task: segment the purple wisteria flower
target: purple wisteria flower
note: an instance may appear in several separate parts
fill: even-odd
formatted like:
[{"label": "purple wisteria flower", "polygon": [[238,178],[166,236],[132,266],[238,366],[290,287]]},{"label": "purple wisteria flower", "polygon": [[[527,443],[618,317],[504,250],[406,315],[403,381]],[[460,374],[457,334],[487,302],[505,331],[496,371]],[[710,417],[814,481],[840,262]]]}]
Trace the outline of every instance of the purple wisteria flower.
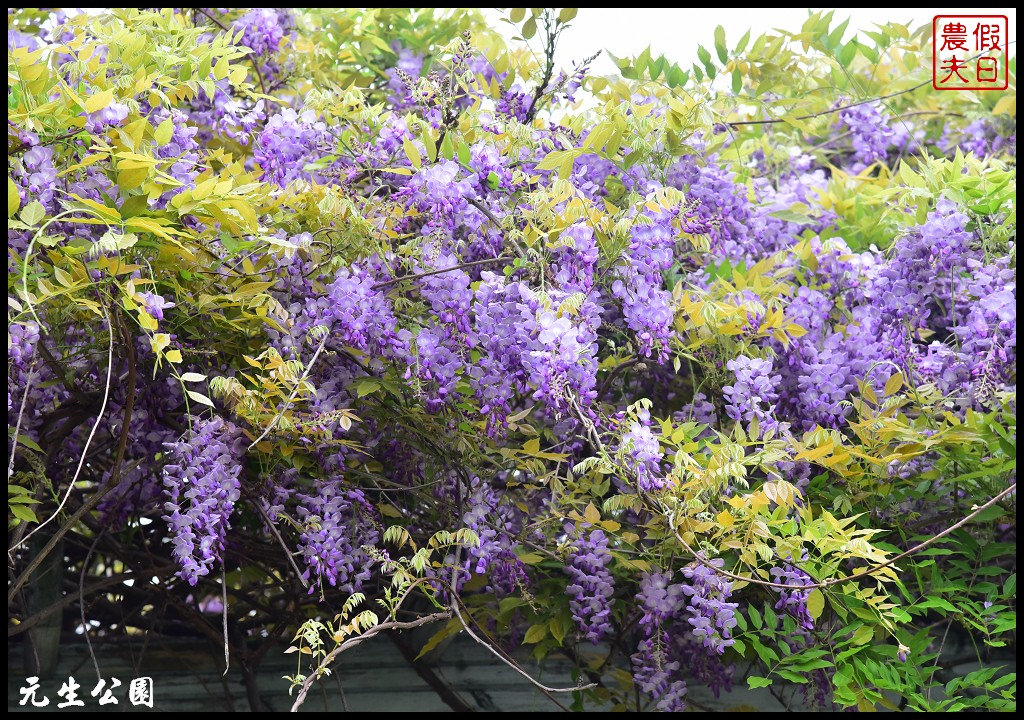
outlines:
[{"label": "purple wisteria flower", "polygon": [[272,116],[261,133],[255,147],[254,158],[263,170],[263,178],[282,187],[299,178],[312,182],[321,182],[323,178],[318,165],[325,156],[330,155],[333,145],[333,138],[326,124],[311,110],[299,112],[291,108],[285,108],[281,113]]},{"label": "purple wisteria flower", "polygon": [[631,422],[628,430],[622,437],[622,454],[626,467],[632,471],[642,492],[652,492],[665,488],[667,481],[660,465],[663,456],[658,439],[650,429],[650,415],[648,410],[640,409],[637,414],[637,420]]},{"label": "purple wisteria flower", "polygon": [[579,535],[571,525],[566,527],[566,532],[576,539],[565,568],[566,573],[570,576],[570,583],[566,588],[573,617],[583,637],[596,644],[612,629],[612,614],[611,601],[614,590],[613,579],[607,568],[611,558],[608,549],[608,538],[601,529],[592,529],[588,534],[585,525],[581,526]]},{"label": "purple wisteria flower", "polygon": [[115,102],[96,111],[87,115],[85,129],[92,133],[101,133],[109,127],[118,127],[126,120],[129,114],[129,109],[126,104]]},{"label": "purple wisteria flower", "polygon": [[159,321],[164,320],[164,309],[175,307],[175,303],[165,300],[161,295],[149,292],[140,292],[139,295],[143,300],[145,310],[150,316]]},{"label": "purple wisteria flower", "polygon": [[[802,629],[814,630],[814,622],[808,611],[807,602],[811,590],[787,589],[776,588],[780,596],[775,605],[776,609],[782,610],[792,616]],[[770,571],[773,581],[780,584],[793,586],[812,585],[814,580],[803,570],[791,563],[781,566],[773,567]]]},{"label": "purple wisteria flower", "polygon": [[722,392],[728,400],[725,410],[734,421],[748,423],[755,419],[759,422],[761,433],[780,427],[774,413],[778,397],[778,385],[781,379],[779,375],[772,375],[773,368],[771,360],[741,356],[727,362],[726,367],[735,374],[735,382],[731,385],[723,387]]},{"label": "purple wisteria flower", "polygon": [[166,445],[169,457],[163,471],[163,480],[167,499],[164,508],[168,514],[162,517],[167,523],[173,545],[173,555],[180,565],[179,576],[194,586],[200,578],[208,574],[215,562],[220,560],[232,512],[239,497],[245,444],[240,429],[219,417],[208,419],[193,419],[193,428],[187,439]]},{"label": "purple wisteria flower", "polygon": [[298,545],[307,568],[303,575],[304,580],[311,580],[309,594],[324,590],[324,583],[350,593],[359,591],[363,583],[371,577],[372,563],[362,546],[376,543],[379,536],[374,523],[369,521],[374,518],[376,513],[360,489],[344,489],[339,480],[325,480],[315,482],[310,495],[301,494],[296,513],[302,528]]},{"label": "purple wisteria flower", "polygon": [[689,582],[682,584],[682,592],[689,597],[688,618],[694,637],[702,643],[704,647],[720,655],[730,646],[734,644],[731,634],[733,628],[737,626],[735,615],[739,603],[727,602],[732,592],[732,582],[721,576],[706,564],[719,568],[724,567],[724,559],[717,558],[704,563],[696,562],[684,568],[682,572]]}]

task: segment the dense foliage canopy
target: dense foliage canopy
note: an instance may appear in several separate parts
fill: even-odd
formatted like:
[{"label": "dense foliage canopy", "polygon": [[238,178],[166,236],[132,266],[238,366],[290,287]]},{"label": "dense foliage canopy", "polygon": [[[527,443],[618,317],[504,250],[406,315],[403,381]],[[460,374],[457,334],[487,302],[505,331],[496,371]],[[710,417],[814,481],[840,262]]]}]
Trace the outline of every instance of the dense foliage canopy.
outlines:
[{"label": "dense foliage canopy", "polygon": [[[802,29],[727,42],[721,30],[690,68],[648,53],[618,61],[619,77],[592,77],[588,57],[563,70],[552,61],[558,36],[572,30],[573,10],[511,10],[506,42],[475,13],[426,10],[164,10],[80,13],[8,11],[9,634],[19,635],[55,612],[90,635],[199,632],[222,642],[251,661],[289,639],[297,650],[296,703],[354,640],[391,629],[436,623],[424,653],[464,631],[533,677],[528,657],[567,656],[579,672],[544,693],[564,707],[682,710],[689,688],[768,687],[787,706],[932,709],[1014,708],[1016,684],[999,663],[1015,641],[1015,62],[1007,92],[934,92],[930,80],[930,29],[889,24],[853,38],[829,15],[812,14]],[[33,577],[56,552],[65,562],[64,588],[47,604],[33,600]],[[950,633],[970,637],[971,658],[942,653]],[[973,660],[978,671],[955,677],[949,669]]]}]

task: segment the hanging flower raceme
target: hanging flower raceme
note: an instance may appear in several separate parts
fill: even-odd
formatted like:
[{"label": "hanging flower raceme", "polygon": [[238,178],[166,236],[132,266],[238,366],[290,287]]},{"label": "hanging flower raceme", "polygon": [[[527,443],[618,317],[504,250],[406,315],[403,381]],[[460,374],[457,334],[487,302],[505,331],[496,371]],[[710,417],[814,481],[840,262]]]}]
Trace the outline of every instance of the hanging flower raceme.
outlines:
[{"label": "hanging flower raceme", "polygon": [[738,603],[727,601],[733,592],[731,582],[714,571],[724,567],[724,559],[717,558],[709,561],[696,562],[683,569],[683,574],[688,580],[682,587],[682,592],[689,597],[688,621],[692,628],[692,634],[707,649],[720,655],[733,644],[732,630],[737,624],[735,616]]},{"label": "hanging flower raceme", "polygon": [[587,525],[582,525],[577,529],[570,525],[565,528],[573,543],[565,569],[571,580],[566,591],[570,598],[570,606],[573,617],[582,636],[596,644],[612,629],[612,617],[611,600],[614,590],[613,578],[607,568],[610,558],[608,551],[608,538],[602,530],[595,528],[587,531]]},{"label": "hanging flower raceme", "polygon": [[661,467],[661,463],[663,456],[658,439],[650,429],[650,412],[645,408],[641,408],[636,415],[637,419],[630,422],[627,432],[623,433],[620,453],[624,465],[635,477],[639,487],[643,492],[648,493],[662,489],[668,482]]},{"label": "hanging flower raceme", "polygon": [[185,439],[167,446],[169,457],[163,471],[164,485],[167,498],[164,508],[167,513],[164,517],[171,535],[174,556],[180,567],[177,574],[191,585],[210,572],[214,564],[220,560],[234,507],[239,498],[245,444],[240,429],[219,417],[208,419],[192,418],[193,428]]}]

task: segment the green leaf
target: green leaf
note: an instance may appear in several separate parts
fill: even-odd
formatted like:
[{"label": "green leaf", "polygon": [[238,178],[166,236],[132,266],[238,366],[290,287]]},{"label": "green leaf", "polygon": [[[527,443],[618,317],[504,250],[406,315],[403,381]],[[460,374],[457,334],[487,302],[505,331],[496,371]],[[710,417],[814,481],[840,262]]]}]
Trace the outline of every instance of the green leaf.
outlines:
[{"label": "green leaf", "polygon": [[536,18],[532,17],[523,25],[522,32],[522,37],[527,40],[531,39],[536,34],[537,28]]},{"label": "green leaf", "polygon": [[707,68],[711,61],[711,57],[710,53],[707,49],[699,45],[697,53],[698,57],[703,65]]},{"label": "green leaf", "polygon": [[32,509],[22,504],[8,505],[12,514],[19,519],[26,522],[37,522],[37,517]]},{"label": "green leaf", "polygon": [[417,170],[421,168],[422,164],[422,158],[419,149],[413,140],[409,138],[403,139],[403,148],[406,155],[410,162]]},{"label": "green leaf", "polygon": [[827,37],[826,46],[829,49],[835,48],[841,41],[849,22],[849,18],[836,27]]},{"label": "green leaf", "polygon": [[443,157],[448,160],[452,160],[455,153],[454,143],[452,139],[452,132],[445,133],[445,134],[440,147],[440,152]]},{"label": "green leaf", "polygon": [[856,41],[851,40],[838,53],[837,58],[841,65],[845,68],[849,67],[856,54],[857,48]]},{"label": "green leaf", "polygon": [[678,65],[674,64],[669,67],[667,74],[667,79],[670,88],[684,86],[688,79],[688,74],[685,70],[684,72]]},{"label": "green leaf", "polygon": [[[42,448],[32,439],[23,433],[18,435],[18,444],[25,446],[37,452],[42,453]],[[12,430],[14,428],[8,428]]]},{"label": "green leaf", "polygon": [[380,382],[373,378],[363,377],[358,379],[353,383],[358,397],[362,398],[375,392],[381,388]]},{"label": "green leaf", "polygon": [[728,54],[725,41],[725,29],[720,25],[714,29],[714,37],[715,47],[719,60],[724,64],[728,62]]},{"label": "green leaf", "polygon": [[948,612],[955,613],[957,612],[957,608],[945,599],[939,597],[929,596],[915,606],[918,608],[935,608],[945,610]]},{"label": "green leaf", "polygon": [[667,63],[667,62],[663,54],[656,59],[650,61],[648,65],[649,74],[652,80],[657,80],[661,75]]},{"label": "green leaf", "polygon": [[861,625],[853,635],[852,642],[855,645],[863,645],[869,642],[873,638],[874,632],[874,628],[866,625]]},{"label": "green leaf", "polygon": [[113,100],[113,91],[108,89],[86,99],[84,103],[84,109],[87,114],[92,114],[110,105]]},{"label": "green leaf", "polygon": [[552,151],[547,155],[535,166],[537,170],[553,170],[558,168],[567,152],[568,151]]},{"label": "green leaf", "polygon": [[750,676],[747,678],[748,688],[753,689],[768,687],[772,685],[772,680],[768,678],[757,676]]},{"label": "green leaf", "polygon": [[537,643],[544,639],[548,635],[549,623],[542,623],[531,626],[527,631],[524,637],[524,643],[529,644]]},{"label": "green leaf", "polygon": [[415,659],[418,660],[425,655],[440,645],[445,639],[458,633],[462,628],[461,622],[457,618],[453,618],[440,630],[430,637],[420,650]]},{"label": "green leaf", "polygon": [[775,670],[778,675],[792,682],[800,684],[807,683],[808,679],[806,675],[801,675],[786,669],[780,668]]},{"label": "green leaf", "polygon": [[748,29],[741,39],[737,45],[735,49],[735,53],[738,54],[742,53],[745,49],[750,38],[750,29]]},{"label": "green leaf", "polygon": [[557,617],[550,621],[549,626],[552,636],[560,646],[563,643],[568,627],[563,618]]},{"label": "green leaf", "polygon": [[651,57],[650,46],[647,46],[634,61],[633,66],[638,73],[643,73],[648,67]]},{"label": "green leaf", "polygon": [[765,663],[769,665],[779,662],[779,655],[771,648],[766,646],[756,637],[750,637],[749,640],[753,648],[761,660]]},{"label": "green leaf", "polygon": [[752,605],[748,607],[748,613],[751,623],[754,628],[760,630],[763,626],[763,621],[761,616],[757,609]]}]

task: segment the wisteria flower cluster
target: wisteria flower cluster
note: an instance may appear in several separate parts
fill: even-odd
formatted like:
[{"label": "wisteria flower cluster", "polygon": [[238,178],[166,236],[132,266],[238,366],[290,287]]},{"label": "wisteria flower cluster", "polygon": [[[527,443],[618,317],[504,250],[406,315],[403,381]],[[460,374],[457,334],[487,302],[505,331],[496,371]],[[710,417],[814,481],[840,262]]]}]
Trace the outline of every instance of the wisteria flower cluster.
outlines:
[{"label": "wisteria flower cluster", "polygon": [[611,630],[611,600],[614,590],[614,581],[607,568],[610,558],[608,551],[608,538],[602,530],[583,527],[578,532],[570,526],[567,530],[574,542],[565,570],[571,581],[565,590],[571,599],[570,608],[582,636],[596,644]]},{"label": "wisteria flower cluster", "polygon": [[238,428],[220,418],[197,421],[189,438],[169,446],[170,460],[164,467],[164,484],[167,494],[165,519],[173,535],[174,555],[181,566],[178,574],[193,587],[201,577],[209,574],[215,563],[221,559],[234,507],[240,496],[244,442]]}]

